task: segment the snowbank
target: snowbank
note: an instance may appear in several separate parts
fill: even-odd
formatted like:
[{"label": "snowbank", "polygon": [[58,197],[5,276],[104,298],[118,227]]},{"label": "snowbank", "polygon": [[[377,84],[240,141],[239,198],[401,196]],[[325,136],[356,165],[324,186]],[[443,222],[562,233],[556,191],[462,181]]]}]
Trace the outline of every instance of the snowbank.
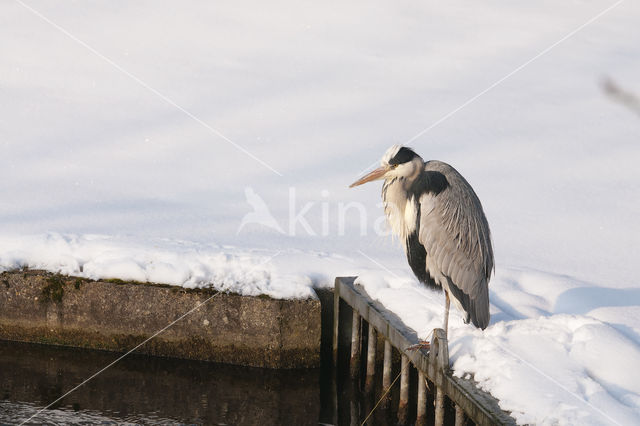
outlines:
[{"label": "snowbank", "polygon": [[304,298],[315,297],[311,279],[302,275],[292,275],[274,262],[281,253],[268,254],[260,250],[244,251],[228,247],[223,248],[213,244],[199,245],[182,242],[157,241],[151,245],[145,245],[136,240],[98,235],[63,235],[51,233],[46,235],[36,236],[6,237],[0,240],[0,270],[11,270],[26,267],[93,279],[108,278],[177,285],[189,288],[212,287],[219,290],[245,295],[268,295],[275,298]]}]

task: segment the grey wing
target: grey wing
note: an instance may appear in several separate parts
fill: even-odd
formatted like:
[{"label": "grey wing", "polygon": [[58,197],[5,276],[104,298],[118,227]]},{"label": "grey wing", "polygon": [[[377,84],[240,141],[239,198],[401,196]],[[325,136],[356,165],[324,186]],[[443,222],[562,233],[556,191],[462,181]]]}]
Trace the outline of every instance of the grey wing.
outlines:
[{"label": "grey wing", "polygon": [[[420,209],[419,240],[426,250],[426,268],[431,277],[450,292],[455,304],[467,314],[467,322],[469,318],[477,327],[484,328],[489,324],[489,307],[488,282],[494,267],[494,260],[489,227],[479,199],[469,184],[455,169],[444,163],[432,161],[425,165],[425,189],[419,199]],[[447,184],[439,191],[429,191],[429,176],[443,175]]]}]

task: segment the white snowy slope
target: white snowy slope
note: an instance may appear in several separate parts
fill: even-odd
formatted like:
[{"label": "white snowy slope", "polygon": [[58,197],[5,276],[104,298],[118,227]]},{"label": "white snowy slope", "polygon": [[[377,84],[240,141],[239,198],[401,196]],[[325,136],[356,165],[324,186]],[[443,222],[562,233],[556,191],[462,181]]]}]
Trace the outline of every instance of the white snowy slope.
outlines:
[{"label": "white snowy slope", "polygon": [[470,374],[523,424],[640,424],[640,158],[640,116],[602,91],[602,79],[609,78],[628,93],[640,96],[640,4],[627,0],[443,2],[313,2],[284,0],[272,2],[151,2],[8,0],[0,3],[0,244],[0,270],[27,266],[94,278],[110,277],[197,287],[214,285],[223,290],[284,298],[312,296],[314,286],[331,286],[335,275],[358,275],[365,288],[424,337],[442,321],[443,297],[420,287],[410,272],[400,245],[384,234],[379,183],[346,189],[394,143],[407,143],[425,158],[452,163],[469,181],[482,201],[493,232],[497,269],[490,285],[493,320],[484,333],[463,324],[458,315],[450,321],[451,355],[456,374]]}]

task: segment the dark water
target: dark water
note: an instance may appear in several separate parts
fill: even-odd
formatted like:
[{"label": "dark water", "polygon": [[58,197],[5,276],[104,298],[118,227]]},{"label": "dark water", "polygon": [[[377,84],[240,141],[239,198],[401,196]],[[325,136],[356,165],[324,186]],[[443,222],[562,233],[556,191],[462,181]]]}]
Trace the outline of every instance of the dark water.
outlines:
[{"label": "dark water", "polygon": [[[160,358],[133,354],[126,357],[48,409],[40,410],[118,358],[120,354],[97,351],[0,341],[0,424],[94,425],[137,424],[284,425],[358,424],[369,414],[382,390],[378,385],[377,395],[366,396],[360,392],[362,380],[354,382],[347,378],[345,362],[337,369],[323,361],[323,368],[307,370],[275,370],[241,367],[193,361]],[[395,412],[378,408],[368,424],[394,424]],[[397,402],[397,392],[391,392],[392,397]]]},{"label": "dark water", "polygon": [[[371,411],[381,392],[380,383],[375,395],[366,396],[360,391],[363,379],[354,382],[348,378],[345,354],[340,353],[342,361],[337,369],[323,361],[323,368],[307,370],[275,370],[241,367],[202,362],[162,358],[131,354],[48,409],[40,410],[118,358],[120,354],[97,351],[0,341],[0,424],[94,425],[137,424],[278,425],[359,424]],[[378,407],[368,424],[395,424],[395,411]],[[398,400],[397,385],[390,394],[393,406]]]},{"label": "dark water", "polygon": [[[149,424],[318,424],[321,408],[320,383],[323,369],[286,371],[239,367],[200,362],[131,355],[100,374],[55,405],[30,420],[29,424],[117,424],[126,423]],[[38,411],[119,357],[121,354],[0,341],[0,424],[19,424],[27,420]]]},{"label": "dark water", "polygon": [[[373,411],[367,425],[397,424],[397,410],[399,395],[399,383],[392,387],[387,408],[382,404],[373,410],[383,392],[380,374],[376,379],[376,388],[373,394],[363,394],[364,376],[352,381],[348,373],[349,348],[351,332],[349,327],[340,328],[338,366],[333,366],[330,345],[331,337],[323,327],[322,368],[306,370],[270,370],[131,354],[106,370],[47,410],[42,409],[121,356],[117,353],[0,341],[0,425],[26,423],[31,425],[148,424],[262,425],[358,425]],[[415,420],[415,399],[418,375],[412,367],[410,374],[410,402],[409,425]],[[341,308],[341,323],[351,325],[350,313]],[[400,370],[399,359],[396,355],[392,373],[394,379]],[[363,347],[367,346],[366,329],[362,329]],[[428,413],[432,422],[433,411]]]}]

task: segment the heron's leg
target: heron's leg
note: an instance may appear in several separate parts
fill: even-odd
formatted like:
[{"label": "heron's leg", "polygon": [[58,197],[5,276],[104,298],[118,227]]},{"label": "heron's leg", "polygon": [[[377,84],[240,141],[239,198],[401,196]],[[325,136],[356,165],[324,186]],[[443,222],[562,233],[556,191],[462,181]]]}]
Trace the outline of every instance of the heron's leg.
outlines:
[{"label": "heron's leg", "polygon": [[445,292],[445,298],[446,298],[445,302],[445,306],[444,323],[443,328],[445,333],[445,337],[448,338],[448,322],[450,303],[449,293],[446,289]]}]

